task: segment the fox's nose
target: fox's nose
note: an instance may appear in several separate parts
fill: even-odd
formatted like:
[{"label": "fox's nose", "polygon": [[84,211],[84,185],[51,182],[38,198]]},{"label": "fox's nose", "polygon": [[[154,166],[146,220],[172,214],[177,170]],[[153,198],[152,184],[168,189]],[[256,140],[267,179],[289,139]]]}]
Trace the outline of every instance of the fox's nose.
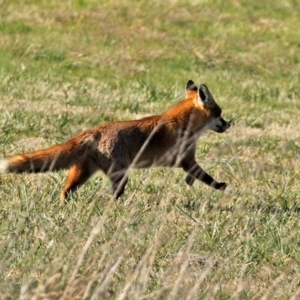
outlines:
[{"label": "fox's nose", "polygon": [[222,126],[225,130],[229,128],[231,126],[230,122],[225,121],[222,117],[221,122],[222,120]]}]

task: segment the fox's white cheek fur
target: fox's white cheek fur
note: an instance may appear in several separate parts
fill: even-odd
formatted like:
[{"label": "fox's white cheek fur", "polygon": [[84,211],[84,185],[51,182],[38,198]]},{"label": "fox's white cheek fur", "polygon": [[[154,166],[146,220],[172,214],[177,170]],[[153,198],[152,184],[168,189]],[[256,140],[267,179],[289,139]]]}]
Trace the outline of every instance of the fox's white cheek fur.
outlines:
[{"label": "fox's white cheek fur", "polygon": [[8,161],[5,159],[1,160],[0,161],[0,173],[7,173],[8,171]]}]

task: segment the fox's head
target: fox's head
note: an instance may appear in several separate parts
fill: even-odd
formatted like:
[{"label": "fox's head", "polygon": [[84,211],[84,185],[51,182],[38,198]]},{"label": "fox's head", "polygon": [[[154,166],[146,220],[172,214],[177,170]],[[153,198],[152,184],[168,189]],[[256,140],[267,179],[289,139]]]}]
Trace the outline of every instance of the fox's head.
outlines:
[{"label": "fox's head", "polygon": [[189,98],[196,98],[196,105],[201,107],[201,109],[204,109],[208,117],[207,129],[208,128],[216,132],[221,133],[225,132],[230,126],[230,122],[225,121],[221,116],[222,111],[221,109],[214,99],[208,88],[205,84],[201,84],[198,88],[191,79],[186,83],[186,93]]}]

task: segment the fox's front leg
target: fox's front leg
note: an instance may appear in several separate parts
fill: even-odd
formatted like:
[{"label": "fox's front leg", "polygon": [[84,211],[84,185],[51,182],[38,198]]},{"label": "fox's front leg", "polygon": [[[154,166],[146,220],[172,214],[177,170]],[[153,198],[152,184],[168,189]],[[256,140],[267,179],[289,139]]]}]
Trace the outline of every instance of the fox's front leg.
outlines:
[{"label": "fox's front leg", "polygon": [[182,161],[182,167],[188,174],[185,180],[187,184],[191,186],[194,182],[196,178],[197,179],[214,188],[218,190],[225,190],[227,185],[225,182],[218,182],[215,180],[198,165],[196,161],[192,160],[191,162]]},{"label": "fox's front leg", "polygon": [[185,182],[190,186],[192,186],[195,180],[195,178],[188,174],[185,179]]}]

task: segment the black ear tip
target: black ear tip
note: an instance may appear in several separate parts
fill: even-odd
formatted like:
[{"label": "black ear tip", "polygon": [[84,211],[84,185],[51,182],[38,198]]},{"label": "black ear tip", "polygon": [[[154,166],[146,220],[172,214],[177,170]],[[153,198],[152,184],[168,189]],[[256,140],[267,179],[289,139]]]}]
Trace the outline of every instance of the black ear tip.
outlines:
[{"label": "black ear tip", "polygon": [[188,81],[186,85],[186,91],[197,91],[198,89],[198,88],[194,83],[192,80],[188,80]]},{"label": "black ear tip", "polygon": [[205,84],[201,84],[200,87],[200,89],[208,89],[207,85]]},{"label": "black ear tip", "polygon": [[188,79],[186,86],[190,86],[195,84],[194,83],[191,79],[189,81]]}]

